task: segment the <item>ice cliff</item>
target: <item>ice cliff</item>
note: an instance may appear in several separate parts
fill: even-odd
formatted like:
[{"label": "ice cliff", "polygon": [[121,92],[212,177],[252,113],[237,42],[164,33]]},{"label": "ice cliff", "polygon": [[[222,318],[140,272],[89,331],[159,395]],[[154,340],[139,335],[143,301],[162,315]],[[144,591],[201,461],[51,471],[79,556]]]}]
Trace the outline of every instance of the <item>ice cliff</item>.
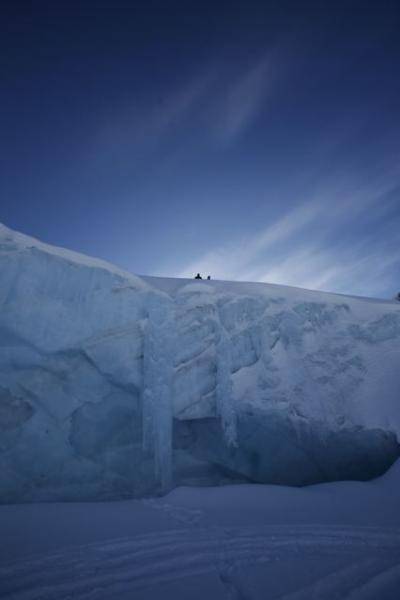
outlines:
[{"label": "ice cliff", "polygon": [[400,303],[350,297],[272,285],[139,277],[128,274],[105,262],[49,246],[0,225],[0,502],[67,499],[116,498],[156,494],[181,484],[194,485],[249,481],[299,485],[339,479],[367,479],[382,473],[399,456],[400,412]]}]

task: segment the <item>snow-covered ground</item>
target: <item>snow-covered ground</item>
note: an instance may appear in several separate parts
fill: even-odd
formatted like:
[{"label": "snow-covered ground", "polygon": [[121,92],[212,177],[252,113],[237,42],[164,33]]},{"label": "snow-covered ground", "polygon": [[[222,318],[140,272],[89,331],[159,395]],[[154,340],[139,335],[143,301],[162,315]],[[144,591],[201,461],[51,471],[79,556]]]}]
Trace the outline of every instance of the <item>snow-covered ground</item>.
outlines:
[{"label": "snow-covered ground", "polygon": [[383,477],[370,482],[340,482],[299,488],[259,485],[242,485],[213,488],[178,488],[163,498],[102,503],[69,503],[6,505],[0,507],[0,597],[9,600],[189,600],[276,600],[398,600],[400,592],[400,464],[398,461]]}]

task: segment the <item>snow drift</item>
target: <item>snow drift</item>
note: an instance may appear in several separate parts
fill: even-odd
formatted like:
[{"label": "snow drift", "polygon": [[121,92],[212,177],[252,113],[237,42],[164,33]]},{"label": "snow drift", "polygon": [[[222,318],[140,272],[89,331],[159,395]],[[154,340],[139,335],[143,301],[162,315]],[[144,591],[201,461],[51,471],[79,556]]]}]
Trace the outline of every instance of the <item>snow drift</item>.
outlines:
[{"label": "snow drift", "polygon": [[0,498],[2,502],[137,497],[164,492],[179,484],[215,484],[244,481],[298,485],[343,479],[368,479],[384,472],[399,455],[400,411],[400,303],[350,297],[272,285],[136,277],[105,262],[56,248],[0,226]]}]

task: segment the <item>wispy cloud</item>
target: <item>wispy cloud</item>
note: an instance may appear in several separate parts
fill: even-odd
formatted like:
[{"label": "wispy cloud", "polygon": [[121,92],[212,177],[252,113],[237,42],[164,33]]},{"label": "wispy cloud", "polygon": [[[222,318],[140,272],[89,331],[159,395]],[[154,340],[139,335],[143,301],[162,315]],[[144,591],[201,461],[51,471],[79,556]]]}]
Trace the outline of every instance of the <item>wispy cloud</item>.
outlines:
[{"label": "wispy cloud", "polygon": [[272,88],[272,59],[265,57],[240,68],[226,61],[199,68],[198,72],[160,96],[145,94],[147,100],[145,104],[140,100],[141,93],[132,94],[131,102],[124,107],[116,107],[105,116],[93,141],[91,153],[96,157],[105,157],[141,153],[155,150],[163,144],[168,144],[172,147],[183,133],[182,143],[187,148],[191,138],[193,143],[198,142],[199,136],[208,138],[209,145],[228,145],[234,142],[255,120],[263,107],[264,101]]},{"label": "wispy cloud", "polygon": [[393,268],[400,266],[400,258],[391,244],[375,243],[372,237],[365,240],[364,246],[339,248],[335,247],[331,248],[320,245],[306,245],[297,248],[295,253],[279,262],[270,268],[260,276],[259,281],[281,284],[286,284],[318,290],[323,290],[374,296],[377,292],[390,284],[390,273]]},{"label": "wispy cloud", "polygon": [[345,238],[342,231],[349,226],[354,229],[360,221],[370,224],[386,211],[393,207],[393,202],[387,201],[386,196],[400,187],[397,172],[361,185],[340,182],[330,189],[319,188],[312,200],[303,202],[257,233],[215,248],[191,262],[178,273],[182,277],[192,277],[195,272],[210,273],[217,279],[233,279],[247,281],[262,281],[318,289],[359,294],[373,295],[390,284],[390,273],[396,266],[400,270],[400,232],[394,223],[393,227],[386,225],[385,234],[372,232],[358,235],[357,242]]},{"label": "wispy cloud", "polygon": [[219,129],[220,135],[224,143],[230,143],[240,136],[253,122],[261,110],[268,95],[271,91],[272,83],[272,75],[271,60],[268,58],[264,58],[254,66],[244,72],[238,80],[227,86],[226,92],[221,100],[221,105],[222,111]]},{"label": "wispy cloud", "polygon": [[144,106],[141,101],[134,97],[129,105],[123,109],[115,109],[112,114],[105,119],[95,138],[93,151],[97,154],[103,152],[107,155],[111,155],[116,152],[128,155],[133,150],[144,152],[154,149],[172,133],[176,131],[186,123],[186,119],[195,111],[198,104],[208,93],[215,78],[215,72],[212,68],[199,74],[165,95],[155,98]]},{"label": "wispy cloud", "polygon": [[244,278],[251,273],[252,265],[271,247],[286,240],[314,220],[323,208],[315,202],[307,202],[291,211],[256,235],[244,238],[240,242],[236,240],[229,244],[216,248],[197,259],[192,263],[188,265],[180,272],[179,277],[190,277],[194,271],[212,272],[216,278]]}]

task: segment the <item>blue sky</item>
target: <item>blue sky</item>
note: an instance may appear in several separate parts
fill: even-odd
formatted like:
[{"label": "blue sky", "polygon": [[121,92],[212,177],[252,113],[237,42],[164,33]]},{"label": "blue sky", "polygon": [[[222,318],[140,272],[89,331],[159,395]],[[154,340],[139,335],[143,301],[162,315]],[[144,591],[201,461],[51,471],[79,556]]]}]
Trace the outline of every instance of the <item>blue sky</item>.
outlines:
[{"label": "blue sky", "polygon": [[400,289],[400,9],[398,2],[173,2],[143,3],[110,2],[53,3],[5,3],[1,20],[0,167],[0,220],[7,225],[51,243],[107,259],[134,273],[190,277],[198,271],[215,278],[263,281],[388,298]]}]

